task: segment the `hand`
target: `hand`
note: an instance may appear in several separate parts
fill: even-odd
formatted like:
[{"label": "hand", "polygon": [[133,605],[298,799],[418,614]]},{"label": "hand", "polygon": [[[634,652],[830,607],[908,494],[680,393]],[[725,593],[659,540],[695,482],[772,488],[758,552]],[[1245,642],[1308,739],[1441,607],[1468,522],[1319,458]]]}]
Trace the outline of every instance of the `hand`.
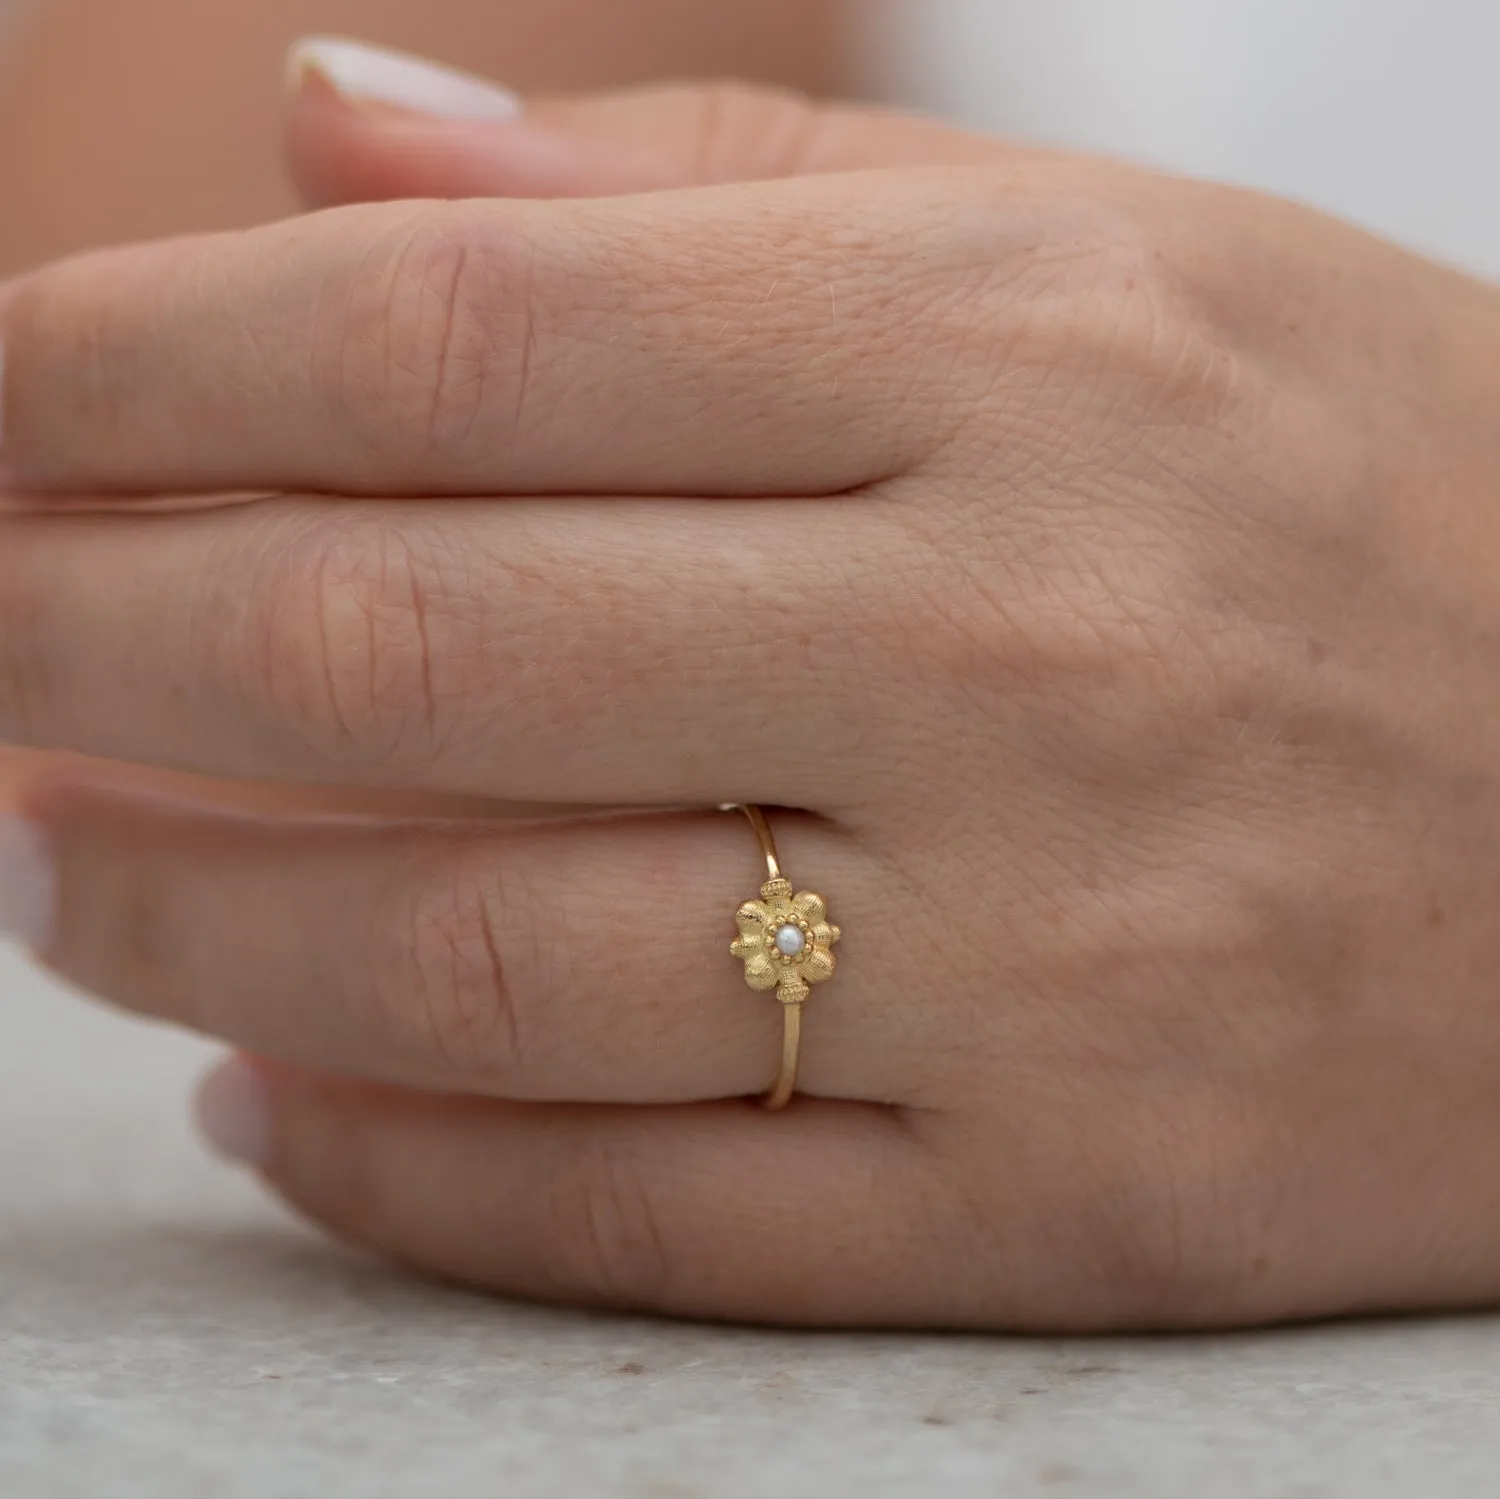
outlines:
[{"label": "hand", "polygon": [[[179,514],[13,516],[0,557],[0,727],[9,737],[211,774],[642,809],[550,825],[236,818],[61,772],[27,802],[58,893],[42,948],[61,973],[123,1005],[217,1034],[258,1054],[210,1086],[273,1187],[337,1232],[439,1273],[521,1294],[755,1320],[1048,1328],[1190,1326],[1491,1300],[1500,1288],[1500,1201],[1491,1188],[1500,1013],[1493,1001],[1500,730],[1492,699],[1500,314],[1495,292],[1297,208],[1097,163],[1022,155],[990,144],[966,167],[902,168],[582,202],[364,206],[248,234],[116,252],[41,272],[4,292],[7,463],[29,492],[274,492],[262,503]],[[756,864],[744,826],[717,813],[649,811],[730,801],[774,804],[788,870],[834,902],[842,969],[809,1006],[802,1101],[779,1119],[743,1102],[773,1076],[779,1019],[725,952]]]}]

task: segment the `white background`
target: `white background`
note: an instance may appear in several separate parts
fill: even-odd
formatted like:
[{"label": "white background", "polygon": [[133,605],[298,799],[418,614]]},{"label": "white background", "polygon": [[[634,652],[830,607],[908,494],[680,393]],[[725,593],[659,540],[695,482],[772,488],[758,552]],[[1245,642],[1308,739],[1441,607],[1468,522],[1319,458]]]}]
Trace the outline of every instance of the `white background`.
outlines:
[{"label": "white background", "polygon": [[886,92],[991,128],[1144,159],[1200,175],[1259,186],[1324,206],[1435,254],[1500,276],[1500,0],[863,0],[878,32],[875,67]]}]

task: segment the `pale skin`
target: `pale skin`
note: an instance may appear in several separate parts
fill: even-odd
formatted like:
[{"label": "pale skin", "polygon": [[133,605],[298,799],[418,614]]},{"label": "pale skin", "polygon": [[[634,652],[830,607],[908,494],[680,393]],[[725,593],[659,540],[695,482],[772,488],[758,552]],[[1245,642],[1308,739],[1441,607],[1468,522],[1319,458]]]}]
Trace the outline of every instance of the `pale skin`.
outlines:
[{"label": "pale skin", "polygon": [[[625,810],[541,822],[239,817],[76,770],[51,774],[24,803],[57,868],[58,905],[43,955],[61,974],[124,1007],[191,1026],[255,1054],[212,1083],[265,1110],[257,1164],[269,1185],[330,1230],[425,1270],[520,1296],[750,1321],[1042,1329],[1178,1328],[1495,1301],[1498,1292],[1500,714],[1492,685],[1500,625],[1500,293],[1310,212],[1257,197],[775,95],[682,91],[537,104],[518,125],[445,125],[306,95],[290,132],[298,180],[320,201],[486,191],[572,199],[360,204],[282,226],[110,252],[39,271],[4,288],[6,466],[33,513],[10,518],[0,558],[0,730],[13,739],[214,776]],[[802,1097],[774,1118],[752,1101],[775,1073],[780,1017],[726,950],[760,875],[753,839],[722,802],[771,804],[786,868],[843,927],[839,972],[809,1002]],[[268,492],[266,501],[167,515],[131,515],[133,495]],[[105,497],[125,513],[51,515],[64,496]]]},{"label": "pale skin", "polygon": [[[285,117],[285,53],[296,38],[313,32],[344,33],[461,64],[524,92],[614,86],[662,77],[728,76],[822,93],[847,91],[854,73],[851,16],[842,0],[485,0],[253,0],[121,0],[0,0],[0,203],[0,274],[8,275],[84,249],[166,235],[240,227],[296,212],[299,196],[277,148]],[[236,806],[391,806],[388,796],[345,787],[317,790],[218,783],[194,789]],[[0,801],[32,771],[37,755],[0,745]],[[329,188],[349,193],[362,183],[335,175]],[[430,798],[402,797],[400,806],[430,805]]]}]

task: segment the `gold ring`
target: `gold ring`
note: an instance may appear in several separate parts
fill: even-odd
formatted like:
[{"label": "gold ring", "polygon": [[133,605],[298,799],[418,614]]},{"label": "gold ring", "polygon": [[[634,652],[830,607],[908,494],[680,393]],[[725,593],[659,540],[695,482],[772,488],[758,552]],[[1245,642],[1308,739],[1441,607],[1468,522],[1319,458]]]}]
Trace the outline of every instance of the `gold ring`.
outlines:
[{"label": "gold ring", "polygon": [[767,877],[760,890],[760,898],[742,904],[735,917],[740,933],[729,951],[744,963],[745,983],[754,991],[764,993],[776,990],[784,1016],[781,1070],[773,1089],[763,1098],[767,1110],[785,1110],[796,1093],[800,1058],[803,1009],[813,985],[832,978],[837,963],[831,948],[840,940],[840,928],[829,924],[827,903],[822,896],[809,892],[794,893],[794,885],[782,873],[772,832],[763,811],[757,806],[726,805],[722,811],[744,813],[754,830],[765,861]]}]

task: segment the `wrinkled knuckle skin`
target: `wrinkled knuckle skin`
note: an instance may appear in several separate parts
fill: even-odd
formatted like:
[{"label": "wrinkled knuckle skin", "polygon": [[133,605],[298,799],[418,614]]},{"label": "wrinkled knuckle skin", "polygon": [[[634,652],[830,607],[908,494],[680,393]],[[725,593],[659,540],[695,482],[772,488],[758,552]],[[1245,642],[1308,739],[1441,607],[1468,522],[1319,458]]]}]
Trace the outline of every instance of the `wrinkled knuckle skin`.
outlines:
[{"label": "wrinkled knuckle skin", "polygon": [[380,779],[424,769],[438,750],[462,699],[462,681],[472,663],[474,618],[463,602],[470,596],[462,550],[440,551],[435,530],[419,546],[392,522],[376,517],[364,523],[314,521],[279,548],[250,594],[246,640],[235,642],[251,677],[248,699],[268,705],[267,732],[284,748],[289,739],[303,758]]},{"label": "wrinkled knuckle skin", "polygon": [[377,471],[383,466],[392,478],[439,459],[459,477],[470,464],[476,467],[495,438],[490,419],[522,404],[507,388],[524,375],[528,345],[529,259],[522,237],[479,228],[458,219],[433,218],[405,231],[381,254],[371,256],[353,276],[342,317],[334,318],[328,356],[335,366],[329,385],[359,448]]},{"label": "wrinkled knuckle skin", "polygon": [[379,978],[378,1006],[396,1052],[415,1066],[435,1070],[447,1084],[468,1079],[477,1091],[505,1091],[507,1080],[520,1076],[533,1050],[519,1010],[508,958],[513,949],[516,897],[506,891],[498,872],[477,847],[448,858],[423,883],[406,919],[404,950]]},{"label": "wrinkled knuckle skin", "polygon": [[1052,378],[1058,395],[1069,394],[1076,413],[1079,390],[1090,393],[1099,436],[1158,433],[1170,422],[1203,429],[1233,413],[1250,393],[1244,365],[1215,322],[1205,314],[1200,295],[1179,268],[1173,229],[1151,215],[1096,206],[1078,243],[1062,296],[1035,298],[1029,307],[1023,348],[1032,366]]},{"label": "wrinkled knuckle skin", "polygon": [[675,1278],[670,1256],[658,1222],[646,1170],[602,1132],[555,1172],[545,1206],[546,1218],[541,1247],[544,1276],[560,1296],[630,1310],[655,1310],[669,1307]]},{"label": "wrinkled knuckle skin", "polygon": [[949,186],[929,216],[942,227],[941,244],[902,278],[904,326],[921,326],[929,352],[915,397],[929,407],[929,423],[944,436],[927,467],[1016,489],[1071,487],[1109,473],[1148,479],[1158,459],[1189,461],[1183,438],[1231,425],[1243,428],[1266,393],[1253,361],[1236,342],[1195,275],[1192,242],[1197,230],[1187,206],[1156,186],[1064,166],[1039,181],[982,171],[964,172],[962,196]]},{"label": "wrinkled knuckle skin", "polygon": [[1268,377],[1208,313],[1177,240],[1189,233],[1150,192],[1112,195],[1091,179],[1079,179],[982,211],[1032,253],[1007,259],[965,304],[965,315],[983,319],[969,339],[983,361],[987,395],[948,450],[944,463],[956,477],[953,505],[909,507],[901,522],[911,539],[907,577],[931,576],[886,646],[903,665],[964,692],[970,706],[1015,726],[1015,704],[1061,720],[1069,735],[1093,724],[1103,749],[1127,727],[1143,733],[1176,710],[1200,714],[1247,651],[1259,661],[1264,643],[1223,623],[1213,572],[1247,554],[1264,504],[1263,486],[1241,480],[1272,403]]},{"label": "wrinkled knuckle skin", "polygon": [[1079,425],[1102,418],[1139,429],[1145,417],[1168,410],[1215,415],[1225,400],[1235,403],[1239,374],[1231,342],[1196,271],[1200,211],[1152,179],[1076,166],[1049,170],[1046,179],[1016,182],[985,172],[967,174],[967,200],[947,208],[948,234],[935,330],[958,352],[956,364],[976,380],[987,400],[978,410],[991,416],[997,401],[1012,412],[1006,446],[1027,458],[1033,427],[1050,434],[1049,414],[1067,422],[1074,442],[1089,435]]}]

